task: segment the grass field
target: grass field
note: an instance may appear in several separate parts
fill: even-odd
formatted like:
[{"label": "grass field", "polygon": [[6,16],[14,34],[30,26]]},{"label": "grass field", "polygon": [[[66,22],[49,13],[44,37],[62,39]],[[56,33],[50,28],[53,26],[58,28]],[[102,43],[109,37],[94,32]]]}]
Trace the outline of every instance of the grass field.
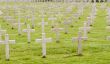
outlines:
[{"label": "grass field", "polygon": [[[56,43],[55,40],[55,33],[51,31],[51,22],[46,19],[52,15],[48,14],[45,15],[47,15],[45,19],[46,23],[47,21],[49,25],[48,25],[45,27],[46,37],[52,37],[53,39],[52,43],[47,43],[47,58],[42,58],[42,54],[41,52],[42,50],[41,43],[36,43],[35,40],[37,38],[41,38],[41,26],[37,24],[40,22],[41,22],[41,18],[39,17],[40,13],[38,10],[42,8],[43,6],[48,7],[49,4],[45,3],[39,3],[34,5],[36,5],[36,23],[35,21],[36,26],[35,29],[36,29],[35,33],[32,33],[32,41],[29,45],[27,42],[27,40],[26,33],[22,33],[22,34],[20,37],[17,32],[17,28],[16,28],[12,30],[11,28],[11,24],[5,20],[4,21],[3,16],[5,16],[5,12],[1,17],[0,15],[0,24],[4,30],[5,29],[6,29],[8,34],[10,35],[10,39],[14,39],[16,40],[16,44],[10,44],[10,61],[6,61],[5,58],[5,45],[0,45],[0,64],[109,64],[110,62],[110,45],[109,41],[106,40],[106,36],[109,36],[110,34],[106,29],[107,23],[106,25],[106,21],[107,11],[100,8],[101,4],[97,3],[97,14],[95,20],[94,18],[94,23],[92,27],[92,29],[88,35],[88,37],[89,37],[87,41],[83,41],[83,56],[75,56],[77,53],[77,42],[75,42],[73,43],[71,39],[73,38],[71,37],[76,37],[78,33],[78,28],[83,26],[84,21],[88,20],[87,19],[87,17],[90,13],[91,9],[91,5],[88,4],[84,9],[84,13],[77,22],[73,22],[72,25],[75,27],[70,27],[69,30],[69,34],[64,34],[64,31],[61,32],[61,36],[60,43]],[[77,9],[74,5],[73,7],[73,11],[69,14],[67,14],[63,16],[57,16],[58,20],[55,21],[57,22],[62,22],[66,19],[65,18],[71,17],[70,16],[77,11]],[[65,6],[59,11],[64,11],[66,7],[70,6],[71,4],[60,3],[56,3],[52,5],[60,5]],[[11,3],[8,5],[17,5],[17,4],[22,6],[25,5],[33,5],[29,3],[21,4],[19,3],[15,4]],[[5,6],[7,4],[5,3],[0,3],[1,6]],[[14,16],[13,12],[11,13],[10,11],[10,15],[15,17],[16,18],[18,17]],[[22,28],[22,30],[26,28],[26,25],[23,25]],[[31,24],[30,20],[26,20],[28,24],[29,22],[30,26]],[[63,28],[64,26],[63,24],[59,24],[61,25],[59,26]],[[24,22],[24,18],[20,19],[23,20],[20,22]],[[8,10],[3,9],[4,12]],[[24,9],[25,13],[27,10],[26,8],[26,10]],[[107,6],[109,7],[109,2]],[[47,9],[46,9],[48,11],[52,11]],[[74,18],[71,20],[74,21]],[[4,40],[4,37],[3,38]]]}]

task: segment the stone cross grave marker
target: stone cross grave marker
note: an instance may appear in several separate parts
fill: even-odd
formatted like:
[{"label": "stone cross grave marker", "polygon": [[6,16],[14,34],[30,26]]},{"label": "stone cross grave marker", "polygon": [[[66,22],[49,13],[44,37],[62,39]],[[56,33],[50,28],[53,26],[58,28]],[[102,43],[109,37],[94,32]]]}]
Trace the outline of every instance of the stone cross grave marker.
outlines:
[{"label": "stone cross grave marker", "polygon": [[14,26],[17,21],[16,19],[15,19],[11,16],[7,16],[5,17],[8,23],[7,25],[10,24],[11,26],[12,31],[15,27]]},{"label": "stone cross grave marker", "polygon": [[42,39],[36,39],[36,42],[42,42],[42,57],[45,58],[46,56],[46,44],[47,42],[51,42],[52,40],[52,38],[46,38],[45,33],[42,33]]},{"label": "stone cross grave marker", "polygon": [[66,34],[68,34],[69,30],[69,26],[71,23],[71,21],[65,21],[63,22],[65,29],[64,27],[65,33]]},{"label": "stone cross grave marker", "polygon": [[83,11],[84,7],[83,5],[80,5],[77,13],[80,15],[83,15]]},{"label": "stone cross grave marker", "polygon": [[79,18],[80,18],[78,13],[76,13],[72,15],[75,17],[75,22],[77,22]]},{"label": "stone cross grave marker", "polygon": [[45,58],[46,56],[46,44],[47,42],[51,42],[52,40],[52,38],[46,38],[45,31],[45,25],[48,24],[44,22],[44,18],[42,18],[42,39],[36,39],[36,42],[42,42],[42,57]]},{"label": "stone cross grave marker", "polygon": [[90,26],[92,26],[93,22],[92,23],[92,19],[89,15],[87,18],[87,24],[88,28]]},{"label": "stone cross grave marker", "polygon": [[27,29],[25,29],[22,31],[27,33],[28,44],[29,43],[31,42],[31,32],[35,32],[35,29],[31,29],[29,23],[27,26]]},{"label": "stone cross grave marker", "polygon": [[35,27],[35,21],[34,23],[35,19],[35,17],[36,16],[32,15],[32,21],[31,19],[32,25],[32,29],[36,28]]},{"label": "stone cross grave marker", "polygon": [[12,21],[9,21],[13,19],[13,17],[11,16],[4,16],[5,21],[9,22],[6,24],[9,25],[9,23],[12,23]]},{"label": "stone cross grave marker", "polygon": [[83,32],[84,41],[85,39],[86,41],[88,37],[87,34],[88,33],[90,32],[91,27],[87,27],[87,25],[88,24],[84,23],[84,27],[79,28],[79,31]]},{"label": "stone cross grave marker", "polygon": [[68,13],[72,12],[72,7],[70,5],[69,8],[68,6],[66,10],[67,12]]},{"label": "stone cross grave marker", "polygon": [[96,4],[93,4],[92,9],[92,14],[96,16],[96,13],[97,9]]},{"label": "stone cross grave marker", "polygon": [[73,43],[74,41],[78,41],[77,54],[78,56],[82,55],[82,41],[84,37],[82,37],[82,32],[80,30],[78,33],[78,37],[73,37],[72,39]]},{"label": "stone cross grave marker", "polygon": [[24,26],[24,23],[21,23],[20,17],[18,20],[18,23],[15,23],[15,25],[18,25],[18,35],[21,35],[22,31],[21,33],[21,28],[23,24]]},{"label": "stone cross grave marker", "polygon": [[48,23],[44,21],[44,17],[42,17],[42,22],[40,24],[42,27],[42,33],[45,33],[45,25],[48,25]]},{"label": "stone cross grave marker", "polygon": [[64,30],[62,29],[64,28],[60,28],[56,27],[51,30],[54,31],[56,34],[56,42],[59,43],[60,41],[60,31]]},{"label": "stone cross grave marker", "polygon": [[13,30],[15,27],[15,25],[17,21],[16,19],[9,20],[11,21],[11,29]]},{"label": "stone cross grave marker", "polygon": [[56,18],[52,17],[51,17],[47,19],[53,22],[51,23],[52,27],[53,29],[54,27],[55,22],[53,21],[58,20]]},{"label": "stone cross grave marker", "polygon": [[5,47],[6,59],[8,62],[10,57],[9,44],[15,44],[15,40],[9,40],[9,35],[7,33],[5,36],[5,40],[4,41],[0,41],[0,44],[5,44],[6,46]]}]

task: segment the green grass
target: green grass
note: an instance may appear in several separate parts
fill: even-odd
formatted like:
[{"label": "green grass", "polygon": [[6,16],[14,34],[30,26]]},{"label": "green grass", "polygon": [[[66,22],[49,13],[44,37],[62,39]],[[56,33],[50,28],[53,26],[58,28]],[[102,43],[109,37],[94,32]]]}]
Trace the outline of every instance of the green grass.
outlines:
[{"label": "green grass", "polygon": [[[45,19],[47,23],[48,21],[49,23],[50,24],[45,27],[46,36],[48,37],[52,37],[53,39],[52,43],[47,43],[47,58],[42,58],[42,56],[41,49],[42,51],[41,43],[36,43],[35,40],[37,38],[41,38],[41,26],[37,24],[40,22],[41,22],[41,18],[39,16],[40,12],[37,9],[40,9],[45,5],[46,8],[48,5],[47,3],[43,4],[44,3],[37,3],[36,5],[36,27],[36,32],[31,34],[32,38],[32,41],[29,45],[27,42],[27,38],[25,33],[22,33],[21,37],[20,35],[19,37],[17,31],[17,27],[13,30],[9,27],[11,27],[11,24],[7,25],[8,21],[7,23],[6,20],[5,21],[1,15],[0,20],[0,24],[1,24],[3,29],[6,29],[8,34],[10,35],[10,39],[14,39],[16,40],[16,44],[10,44],[10,61],[6,61],[5,58],[5,45],[0,45],[0,64],[109,64],[110,62],[110,45],[109,41],[106,40],[106,36],[108,36],[110,35],[108,31],[107,33],[106,26],[106,17],[107,13],[106,10],[104,10],[100,9],[100,4],[97,4],[97,9],[98,9],[97,13],[92,29],[90,33],[88,34],[89,38],[87,41],[83,41],[83,56],[75,56],[77,53],[77,42],[72,43],[71,37],[76,37],[78,32],[78,28],[83,26],[84,21],[88,20],[87,19],[86,17],[90,14],[91,9],[91,5],[86,6],[84,10],[84,13],[80,18],[78,22],[73,22],[74,27],[72,29],[70,26],[69,30],[69,34],[65,35],[63,30],[62,32],[61,30],[60,43],[56,43],[55,40],[55,33],[51,31],[51,25],[50,21],[47,20],[48,17],[50,17],[50,13],[49,15],[47,11],[47,15]],[[65,18],[69,18],[73,13],[77,12],[77,8],[75,7],[73,7],[73,12],[72,10],[71,14],[63,14],[65,15],[61,17],[59,16],[56,17],[58,18],[56,22],[61,21],[59,22],[63,22]],[[63,8],[59,9],[64,12],[65,10],[70,4],[60,3],[53,3],[54,5],[57,4],[57,5],[62,4]],[[26,27],[26,25],[22,26],[22,29],[25,29]],[[60,27],[64,27],[64,25],[62,24],[60,24]],[[5,3],[0,4],[0,5],[5,6]],[[17,3],[19,5],[25,5],[23,2],[23,4]],[[31,5],[33,4],[27,3],[25,4],[27,5]],[[16,4],[10,3],[10,5],[14,5]],[[29,24],[31,24],[29,20],[27,20]],[[21,22],[23,22],[24,18],[23,17]],[[11,15],[14,16],[12,11]],[[25,11],[28,9],[24,9]],[[74,17],[72,20],[74,21]],[[41,6],[39,7],[37,7],[37,6]],[[4,11],[6,11],[5,8]],[[49,11],[51,11],[50,9]],[[109,7],[109,4],[108,5]]]}]

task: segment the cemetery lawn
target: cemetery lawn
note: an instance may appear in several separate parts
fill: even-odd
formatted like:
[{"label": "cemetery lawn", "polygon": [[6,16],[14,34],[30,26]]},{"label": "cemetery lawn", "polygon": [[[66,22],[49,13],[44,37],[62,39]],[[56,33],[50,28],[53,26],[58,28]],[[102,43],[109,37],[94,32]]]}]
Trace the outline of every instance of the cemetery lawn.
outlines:
[{"label": "cemetery lawn", "polygon": [[[45,27],[46,37],[52,37],[53,39],[54,40],[50,43],[47,43],[47,56],[46,58],[42,58],[42,54],[41,52],[42,50],[41,43],[36,43],[35,40],[37,38],[41,38],[41,27],[42,26],[38,25],[34,28],[36,29],[35,33],[33,33],[31,34],[32,38],[31,37],[32,41],[29,45],[27,42],[27,38],[26,33],[22,33],[22,34],[20,37],[17,32],[17,28],[16,28],[12,30],[11,27],[10,23],[6,22],[3,18],[4,17],[0,16],[0,24],[4,30],[5,29],[6,29],[8,34],[10,35],[10,39],[15,40],[16,40],[16,44],[10,44],[10,61],[6,61],[5,58],[5,45],[0,45],[0,64],[109,64],[110,62],[110,45],[109,41],[106,40],[106,36],[109,36],[110,34],[106,29],[107,24],[106,23],[107,19],[106,21],[107,12],[106,10],[102,10],[100,7],[100,4],[97,4],[97,13],[94,24],[93,23],[92,29],[88,35],[89,37],[87,41],[84,41],[82,42],[83,46],[83,56],[78,56],[76,55],[77,49],[77,42],[75,42],[73,43],[71,39],[73,38],[71,37],[77,37],[78,29],[78,28],[83,26],[84,21],[86,21],[86,18],[89,14],[91,10],[91,9],[90,5],[86,6],[85,10],[84,8],[84,13],[80,18],[78,22],[73,23],[74,25],[74,27],[72,29],[70,26],[69,30],[69,34],[64,34],[64,31],[61,32],[61,36],[60,43],[56,43],[55,40],[55,33],[51,31],[51,27],[52,26],[48,25]],[[40,14],[36,13],[36,23],[37,25],[40,21],[41,23],[41,19],[39,19],[38,15]],[[26,26],[25,24],[22,28],[22,30],[26,28]],[[73,8],[73,9],[75,13],[77,9],[75,8]],[[60,27],[64,27],[64,24],[63,26],[62,23]],[[47,18],[44,19],[48,22],[50,22],[51,21],[47,21]],[[1,3],[0,5],[4,5],[6,4]],[[26,21],[30,24],[31,24],[30,21]],[[40,3],[36,6],[40,6],[38,5],[44,3]],[[71,14],[67,16],[64,17],[72,16],[71,15]],[[22,23],[23,21],[25,19],[22,19]],[[13,3],[9,4],[12,5],[13,5]],[[65,17],[61,18],[64,19],[64,18]],[[62,19],[61,23],[63,21]],[[45,5],[47,5],[46,3]],[[64,3],[63,5],[65,5]],[[39,8],[41,7],[37,7]],[[59,18],[58,20],[60,20]],[[108,5],[109,7],[109,4]],[[74,19],[73,20],[74,22]]]}]

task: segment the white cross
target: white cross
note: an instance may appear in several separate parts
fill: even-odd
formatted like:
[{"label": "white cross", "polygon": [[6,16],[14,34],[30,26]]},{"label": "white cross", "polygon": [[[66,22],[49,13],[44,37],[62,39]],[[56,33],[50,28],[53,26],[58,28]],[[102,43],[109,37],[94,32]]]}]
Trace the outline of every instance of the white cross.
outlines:
[{"label": "white cross", "polygon": [[52,40],[52,38],[46,38],[45,35],[45,28],[44,28],[47,23],[44,22],[44,17],[42,20],[42,24],[41,22],[42,26],[42,39],[36,39],[36,42],[42,42],[42,55],[44,59],[46,56],[46,42],[51,42]]},{"label": "white cross", "polygon": [[64,21],[65,29],[65,34],[69,34],[68,33],[69,24],[71,24],[71,21]]},{"label": "white cross", "polygon": [[40,24],[42,27],[42,33],[45,33],[45,25],[49,24],[43,20],[45,19],[43,18],[42,17],[42,22]]},{"label": "white cross", "polygon": [[53,28],[52,31],[54,31],[56,34],[56,42],[59,42],[60,36],[60,31],[64,29],[62,28]]},{"label": "white cross", "polygon": [[47,19],[52,21],[52,28],[54,28],[54,21],[58,19],[55,19],[57,18],[51,17]]},{"label": "white cross", "polygon": [[5,44],[6,46],[5,50],[6,56],[6,60],[9,60],[10,56],[8,55],[10,54],[9,49],[9,44],[15,44],[15,40],[9,40],[9,35],[7,33],[5,36],[5,40],[4,41],[0,41],[0,44]]},{"label": "white cross", "polygon": [[32,17],[32,22],[31,20],[32,24],[32,28],[34,29],[35,25],[35,21],[34,23],[35,19],[34,14]]},{"label": "white cross", "polygon": [[87,33],[90,32],[90,28],[89,26],[88,28],[86,23],[84,23],[84,27],[79,28],[79,32],[80,30],[82,33],[82,30],[84,35],[82,36],[86,38],[83,40],[87,40],[88,36],[87,38]]},{"label": "white cross", "polygon": [[24,29],[23,32],[27,32],[27,35],[28,43],[32,42],[31,41],[31,32],[35,32],[35,29],[31,29],[29,23],[27,26],[27,29]]},{"label": "white cross", "polygon": [[85,37],[82,37],[82,34],[80,30],[78,33],[78,37],[73,37],[72,40],[73,42],[77,40],[78,42],[77,53],[78,55],[82,55],[82,39],[85,39]]},{"label": "white cross", "polygon": [[51,42],[52,40],[52,38],[46,38],[45,33],[42,33],[42,39],[36,39],[36,42],[42,42],[42,55],[44,59],[46,56],[46,44],[47,42]]},{"label": "white cross", "polygon": [[15,23],[13,24],[18,25],[18,35],[21,35],[22,31],[21,33],[21,26],[25,24],[20,22],[21,21],[19,17],[18,22],[19,23]]},{"label": "white cross", "polygon": [[92,21],[92,17],[88,16],[90,17],[87,17],[87,24],[88,26],[92,26],[93,22]]},{"label": "white cross", "polygon": [[73,16],[75,17],[75,21],[77,22],[79,18],[80,15],[77,13],[76,12]]}]

